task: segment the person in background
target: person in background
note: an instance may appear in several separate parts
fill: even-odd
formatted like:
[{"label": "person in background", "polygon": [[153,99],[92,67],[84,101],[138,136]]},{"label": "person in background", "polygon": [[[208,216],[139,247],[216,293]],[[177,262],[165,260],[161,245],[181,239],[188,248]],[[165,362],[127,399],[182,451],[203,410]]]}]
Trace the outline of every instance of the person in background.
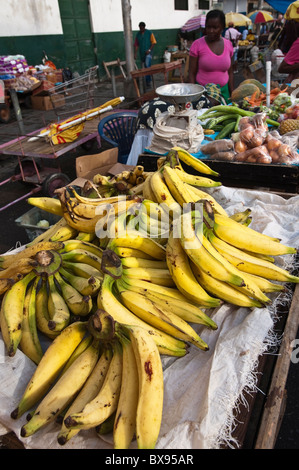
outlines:
[{"label": "person in background", "polygon": [[230,22],[226,31],[224,37],[232,42],[234,54],[233,55],[233,72],[237,74],[237,63],[238,51],[239,47],[238,46],[238,42],[241,36],[241,33],[234,27],[234,23]]},{"label": "person in background", "polygon": [[248,31],[247,26],[246,26],[242,33],[242,40],[246,40],[247,39]]},{"label": "person in background", "polygon": [[283,24],[284,26],[283,19],[283,15],[281,14],[279,14],[276,21],[271,24],[269,32],[269,43],[270,41],[273,45],[276,41],[278,41],[283,29]]},{"label": "person in background", "polygon": [[225,14],[220,10],[215,9],[208,12],[206,18],[205,35],[193,42],[190,48],[189,55],[189,83],[196,83],[204,86],[213,84],[220,88],[221,94],[225,101],[229,101],[230,96],[234,88],[233,71],[233,47],[232,42],[222,37],[222,34],[225,28]]},{"label": "person in background", "polygon": [[294,41],[298,38],[299,34],[298,32],[299,26],[299,22],[295,21],[297,20],[291,19],[293,20],[287,20],[283,28],[278,44],[278,48],[285,54],[289,51]]},{"label": "person in background", "polygon": [[[150,30],[146,29],[146,24],[143,22],[139,22],[139,31],[135,37],[134,46],[134,52],[135,50],[134,57],[136,61],[137,55],[138,48],[141,62],[143,68],[150,68],[152,61],[152,52],[154,47],[157,42],[155,36]],[[146,85],[150,87],[151,81],[151,77],[146,75]]]},{"label": "person in background", "polygon": [[284,57],[278,68],[278,73],[289,74],[287,78],[283,82],[291,84],[294,79],[299,78],[299,24],[296,25],[298,26],[294,25],[293,38],[294,42],[293,43]]},{"label": "person in background", "polygon": [[252,26],[249,26],[248,29],[248,34],[246,38],[249,42],[255,43],[255,35],[254,35],[252,30]]}]

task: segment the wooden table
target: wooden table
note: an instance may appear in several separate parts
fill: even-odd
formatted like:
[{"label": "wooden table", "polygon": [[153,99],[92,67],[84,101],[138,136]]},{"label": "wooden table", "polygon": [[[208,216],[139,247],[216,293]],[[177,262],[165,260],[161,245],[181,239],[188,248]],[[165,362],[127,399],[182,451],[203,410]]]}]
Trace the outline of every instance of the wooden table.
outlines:
[{"label": "wooden table", "polygon": [[[182,72],[182,68],[183,58],[175,61],[166,63],[156,64],[148,68],[144,68],[131,72],[131,74],[138,99],[140,105],[146,101],[152,99],[156,96],[155,89],[154,75],[159,74],[163,74],[164,78],[165,84],[168,84],[168,76],[169,72],[178,69],[180,76],[180,80],[183,84],[184,80]],[[152,77],[152,85],[153,89],[147,92],[146,92],[144,87],[144,92],[142,95],[138,83],[138,79],[149,75]]]}]

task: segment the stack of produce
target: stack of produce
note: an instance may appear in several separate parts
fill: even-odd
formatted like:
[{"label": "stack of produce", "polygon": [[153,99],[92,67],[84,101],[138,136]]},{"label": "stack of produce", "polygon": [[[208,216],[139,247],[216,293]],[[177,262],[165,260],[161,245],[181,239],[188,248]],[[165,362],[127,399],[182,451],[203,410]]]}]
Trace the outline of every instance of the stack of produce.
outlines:
[{"label": "stack of produce", "polygon": [[[267,118],[267,113],[255,113],[239,109],[233,106],[225,107],[221,107],[215,106],[201,116],[201,120],[207,121],[206,126],[212,127],[219,124],[224,126],[213,142],[205,144],[200,147],[200,152],[212,159],[217,160],[245,162],[264,164],[293,164],[298,162],[299,158],[297,150],[297,142],[294,147],[282,141],[283,128],[289,120],[284,121],[280,124],[276,121]],[[271,132],[268,125],[274,125],[277,130],[275,137]],[[291,126],[287,130],[292,130],[297,128]]]},{"label": "stack of produce", "polygon": [[[162,356],[172,356],[178,360],[194,347],[204,353],[210,347],[197,333],[195,325],[215,331],[218,327],[212,317],[214,309],[225,303],[248,308],[263,308],[271,303],[270,293],[283,291],[285,283],[299,283],[299,278],[275,264],[275,257],[297,253],[297,248],[286,246],[278,239],[261,233],[249,227],[252,220],[250,208],[229,217],[223,206],[206,191],[220,184],[212,179],[217,173],[207,165],[179,147],[174,147],[159,163],[157,170],[148,175],[143,184],[142,194],[91,198],[79,194],[71,187],[57,189],[57,198],[30,198],[30,203],[61,215],[61,221],[15,254],[1,256],[1,333],[9,356],[13,358],[18,348],[36,363],[37,367],[11,417],[16,420],[29,411],[28,421],[20,430],[25,439],[59,418],[61,422],[57,435],[58,444],[64,445],[81,430],[93,428],[98,436],[111,431],[115,448],[129,448],[135,435],[138,448],[155,448],[162,422],[163,400],[163,377]],[[44,334],[50,343],[46,351],[42,351],[40,338]],[[196,176],[183,169],[182,162],[200,173]]]}]

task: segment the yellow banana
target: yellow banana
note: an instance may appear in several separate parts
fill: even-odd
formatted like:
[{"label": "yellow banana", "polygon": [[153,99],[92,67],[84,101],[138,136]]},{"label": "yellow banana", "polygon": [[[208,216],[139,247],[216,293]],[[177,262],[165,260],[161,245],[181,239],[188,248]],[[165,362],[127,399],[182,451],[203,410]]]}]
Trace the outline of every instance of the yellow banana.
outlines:
[{"label": "yellow banana", "polygon": [[13,419],[17,419],[34,406],[39,401],[40,401],[47,392],[71,355],[83,338],[86,332],[86,322],[74,322],[64,329],[53,341],[45,352],[34,373],[29,381],[16,409],[12,411],[11,416]]},{"label": "yellow banana", "polygon": [[155,259],[150,255],[140,250],[134,248],[122,247],[120,246],[116,246],[113,248],[115,253],[120,257],[136,257],[146,259]]},{"label": "yellow banana", "polygon": [[179,159],[180,160],[200,173],[212,175],[216,176],[220,176],[217,172],[213,170],[201,160],[196,158],[187,151],[178,146],[176,146],[171,149],[172,152],[172,150],[176,151]]},{"label": "yellow banana", "polygon": [[99,290],[101,286],[101,280],[98,278],[93,277],[95,276],[85,277],[73,274],[62,267],[61,267],[59,272],[63,275],[72,286],[83,296],[90,296],[92,297],[98,294]]},{"label": "yellow banana", "polygon": [[159,292],[155,292],[151,290],[145,289],[136,286],[132,286],[127,288],[148,298],[152,302],[163,307],[184,320],[184,321],[197,324],[202,324],[206,326],[215,330],[217,329],[217,324],[206,314],[198,307],[191,303],[187,300],[181,300]]},{"label": "yellow banana", "polygon": [[117,280],[117,282],[123,281],[129,288],[137,287],[142,289],[151,291],[155,293],[160,293],[166,295],[175,299],[178,299],[182,301],[191,303],[192,301],[183,294],[180,291],[176,286],[174,287],[161,286],[161,285],[153,283],[149,281],[146,281],[134,278],[128,278],[127,276],[123,275],[120,280]]},{"label": "yellow banana", "polygon": [[134,351],[137,365],[139,381],[139,393],[136,420],[136,434],[137,444],[139,449],[151,449],[155,448],[161,426],[163,409],[164,387],[162,363],[158,349],[150,334],[145,329],[135,326],[127,326]]},{"label": "yellow banana", "polygon": [[113,348],[113,356],[110,364],[103,384],[99,392],[94,399],[87,403],[81,412],[77,412],[70,414],[68,412],[63,424],[69,429],[89,429],[102,423],[116,410],[120,392],[122,377],[122,350],[119,344],[115,341]]},{"label": "yellow banana", "polygon": [[47,283],[46,279],[41,279],[39,282],[40,286],[37,286],[36,301],[36,322],[38,330],[49,338],[53,339],[61,332],[57,331],[51,331],[48,325],[50,319],[48,308],[48,294]]},{"label": "yellow banana", "polygon": [[262,292],[266,292],[266,293],[283,291],[285,288],[284,286],[280,284],[274,283],[262,277],[252,274],[246,273],[246,277],[254,282],[259,288]]},{"label": "yellow banana", "polygon": [[62,227],[64,227],[66,224],[64,217],[61,217],[58,222],[57,222],[51,226],[46,230],[36,237],[30,242],[25,245],[27,247],[39,243],[39,242],[48,241],[50,240],[52,234],[54,235],[55,232]]},{"label": "yellow banana", "polygon": [[251,255],[227,243],[216,236],[214,233],[210,233],[209,238],[214,247],[232,264],[237,267],[241,271],[247,273],[256,275],[271,280],[282,282],[290,282],[299,283],[299,277],[292,275],[286,270],[273,263]]},{"label": "yellow banana", "polygon": [[[95,366],[80,392],[68,409],[67,414],[71,414],[81,412],[86,405],[95,398],[101,389],[111,362],[112,356],[112,349],[108,346],[102,353]],[[57,438],[59,444],[64,445],[81,430],[77,429],[68,429],[63,422]]]},{"label": "yellow banana", "polygon": [[[180,225],[180,242],[184,250],[187,254],[190,260],[191,260],[202,269],[216,279],[239,286],[244,285],[243,278],[230,270],[228,265],[225,266],[222,262],[211,253],[211,251],[206,248],[208,244],[208,239],[205,244],[197,235],[193,223],[190,211],[182,213],[179,223]],[[202,240],[204,239],[204,235],[202,233],[201,236]]]},{"label": "yellow banana", "polygon": [[[64,280],[61,276],[59,272],[55,272],[54,276],[57,281],[59,285],[64,299],[69,311],[75,315],[85,316],[89,314],[92,308],[93,304],[92,299],[90,295],[83,295],[75,288],[70,284]],[[53,321],[54,316],[51,320]]]},{"label": "yellow banana", "polygon": [[257,300],[252,298],[236,289],[235,286],[230,285],[222,281],[220,281],[212,277],[196,265],[193,263],[191,263],[193,272],[197,279],[200,284],[205,288],[207,292],[211,292],[219,298],[227,302],[237,306],[253,308],[256,307],[262,307],[263,305]]},{"label": "yellow banana", "polygon": [[157,171],[153,173],[150,182],[152,191],[153,191],[156,200],[159,204],[163,204],[163,209],[167,207],[172,217],[174,217],[181,212],[181,208],[179,204],[172,195],[168,188],[161,172],[162,171]]},{"label": "yellow banana", "polygon": [[174,337],[193,344],[199,348],[204,350],[208,350],[208,345],[202,340],[191,326],[181,318],[171,312],[171,310],[164,308],[161,304],[157,305],[148,297],[134,291],[124,289],[124,290],[119,291],[120,297],[125,306],[145,322],[162,331]]},{"label": "yellow banana", "polygon": [[78,233],[76,237],[77,240],[87,241],[88,242],[92,242],[94,241],[96,237],[95,234],[91,233],[79,232]]},{"label": "yellow banana", "polygon": [[59,292],[55,282],[54,275],[48,277],[49,290],[48,305],[48,310],[50,318],[48,325],[49,329],[53,331],[60,331],[64,329],[69,324],[70,320],[70,311],[61,293]]},{"label": "yellow banana", "polygon": [[31,205],[37,207],[40,209],[45,211],[56,215],[63,216],[63,211],[59,199],[53,198],[55,197],[28,197],[27,202]]},{"label": "yellow banana", "polygon": [[60,241],[64,242],[75,237],[78,233],[77,229],[74,228],[68,225],[65,218],[64,219],[65,222],[63,226],[62,224],[55,230],[54,230],[49,239],[51,241]]},{"label": "yellow banana", "polygon": [[29,437],[48,424],[54,421],[57,416],[63,411],[81,389],[93,370],[98,359],[99,351],[99,346],[98,341],[93,341],[91,345],[83,352],[76,359],[62,376],[58,380],[50,391],[46,395],[36,409],[32,417],[26,424],[22,426],[20,433],[22,437]]},{"label": "yellow banana", "polygon": [[231,219],[215,214],[214,232],[217,236],[235,247],[258,253],[275,256],[277,255],[292,254],[297,253],[297,249],[292,247],[286,246],[272,238],[258,232],[251,228],[238,223]]},{"label": "yellow banana", "polygon": [[98,280],[102,281],[103,277],[103,273],[96,268],[92,266],[89,264],[81,262],[63,261],[62,263],[62,267],[66,269],[69,272],[77,276],[89,279],[92,277]]},{"label": "yellow banana", "polygon": [[33,283],[29,287],[25,295],[23,314],[22,329],[22,334],[21,339],[19,344],[20,348],[24,354],[32,360],[35,364],[39,363],[43,355],[43,352],[40,341],[38,336],[36,318],[36,297],[37,285],[40,278],[36,278]]},{"label": "yellow banana", "polygon": [[247,210],[236,212],[230,216],[229,217],[233,220],[239,223],[243,223],[247,220],[251,213],[251,209],[249,208],[245,209]]},{"label": "yellow banana", "polygon": [[123,274],[129,278],[134,279],[140,279],[149,281],[153,283],[163,285],[161,286],[172,287],[176,285],[168,269],[169,268],[164,269],[156,268],[144,267],[146,268],[138,267],[134,267],[130,268],[123,268]]},{"label": "yellow banana", "polygon": [[213,297],[209,294],[206,291],[198,282],[191,269],[188,256],[185,251],[184,251],[178,238],[174,237],[171,232],[166,248],[166,258],[168,267],[171,275],[179,291],[190,300],[203,307],[212,308],[219,306],[221,303],[220,299]]},{"label": "yellow banana", "polygon": [[206,177],[195,175],[185,172],[184,170],[176,166],[175,170],[180,179],[184,182],[192,186],[201,187],[217,187],[222,185],[222,183],[211,179]]},{"label": "yellow banana", "polygon": [[96,208],[98,207],[87,203],[78,202],[77,200],[73,200],[69,202],[71,209],[71,210],[76,216],[81,217],[85,219],[93,219],[96,215]]},{"label": "yellow banana", "polygon": [[168,270],[166,261],[162,260],[151,259],[151,260],[141,258],[133,257],[127,257],[122,259],[122,263],[124,267],[131,268],[149,268],[162,269],[166,269]]},{"label": "yellow banana", "polygon": [[12,262],[9,266],[2,270],[2,272],[0,269],[0,280],[7,279],[11,279],[15,281],[17,281],[21,279],[27,274],[31,272],[35,268],[38,266],[38,262],[35,260],[29,257],[25,257],[16,261]]},{"label": "yellow banana", "polygon": [[[241,271],[237,268],[225,258],[222,254],[218,252],[205,236],[206,235],[202,235],[202,241],[205,248],[217,259],[233,274],[243,279],[243,284],[240,286],[236,286],[236,284],[230,283],[239,290],[243,292],[249,296],[254,298],[258,300],[262,303],[266,304],[270,302],[270,300],[263,292],[259,287],[256,282],[245,273]],[[211,273],[204,270],[209,274]]]},{"label": "yellow banana", "polygon": [[172,195],[177,202],[182,206],[187,203],[193,201],[193,196],[190,190],[189,191],[189,186],[184,183],[178,175],[174,169],[167,165],[163,166],[163,176],[168,187]]},{"label": "yellow banana", "polygon": [[143,197],[148,200],[150,200],[154,202],[158,202],[154,193],[151,187],[151,179],[152,175],[149,175],[145,180],[143,186]]},{"label": "yellow banana", "polygon": [[61,253],[62,263],[66,262],[77,263],[81,263],[88,264],[93,267],[99,271],[101,270],[101,263],[102,261],[100,257],[93,253],[85,249],[78,248],[71,251]]},{"label": "yellow banana", "polygon": [[90,346],[94,339],[92,335],[88,332],[87,334],[78,345],[66,363],[60,374],[60,377],[64,374],[78,357]]},{"label": "yellow banana", "polygon": [[79,202],[97,206],[100,204],[108,204],[108,203],[112,204],[121,200],[125,199],[126,197],[122,195],[122,196],[117,195],[115,196],[105,198],[99,197],[101,198],[91,198],[84,196],[80,195],[75,189],[74,187],[70,186],[68,187],[69,191],[70,189],[72,194]]},{"label": "yellow banana", "polygon": [[129,248],[134,248],[142,251],[149,255],[154,259],[163,260],[165,259],[165,248],[156,242],[152,239],[148,237],[143,236],[136,231],[127,231],[127,235],[124,237],[118,237],[110,241],[108,245],[109,248],[114,250],[115,247],[119,246]]},{"label": "yellow banana", "polygon": [[192,186],[188,185],[189,189],[189,194],[190,192],[193,196],[193,200],[189,202],[196,202],[200,200],[206,200],[209,202],[213,209],[216,214],[220,214],[224,216],[228,217],[226,210],[221,206],[221,205],[213,196],[202,190],[197,187]]},{"label": "yellow banana", "polygon": [[1,330],[4,342],[7,349],[8,356],[14,356],[21,340],[22,334],[22,324],[24,315],[23,311],[26,291],[28,284],[32,281],[35,276],[35,274],[31,272],[24,277],[24,278],[13,284],[11,288],[5,292],[1,305]]},{"label": "yellow banana", "polygon": [[5,279],[0,279],[0,295],[4,294],[15,282],[15,280],[10,278],[3,278]]},{"label": "yellow banana", "polygon": [[123,335],[118,335],[119,339],[122,345],[122,354],[123,358],[122,367],[122,379],[119,399],[114,420],[113,433],[114,449],[128,449],[134,436],[136,428],[136,419],[139,391],[139,382],[137,365],[132,342]]},{"label": "yellow banana", "polygon": [[103,250],[94,244],[89,242],[76,239],[68,239],[68,240],[64,242],[64,246],[61,252],[67,252],[75,250],[80,249],[86,250],[93,254],[101,258]]},{"label": "yellow banana", "polygon": [[36,244],[32,246],[25,247],[22,251],[9,255],[0,255],[0,266],[4,269],[8,267],[13,263],[17,262],[23,258],[31,258],[35,256],[39,251],[48,250],[59,250],[63,248],[63,242],[57,241],[59,242],[44,241],[46,242],[41,242]]},{"label": "yellow banana", "polygon": [[105,275],[99,295],[100,302],[104,309],[116,322],[124,324],[132,324],[141,326],[149,331],[157,345],[161,354],[165,354],[173,356],[184,356],[186,353],[186,343],[185,343],[166,334],[149,325],[137,317],[118,300],[112,291],[113,286],[115,281],[110,275]]}]

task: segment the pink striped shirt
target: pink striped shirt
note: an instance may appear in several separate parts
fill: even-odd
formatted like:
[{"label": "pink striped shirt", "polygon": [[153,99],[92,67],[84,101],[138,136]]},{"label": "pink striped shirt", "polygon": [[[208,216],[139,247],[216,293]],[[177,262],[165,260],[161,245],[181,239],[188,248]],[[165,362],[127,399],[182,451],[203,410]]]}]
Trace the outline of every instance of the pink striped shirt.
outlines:
[{"label": "pink striped shirt", "polygon": [[198,57],[198,71],[196,75],[196,82],[203,86],[209,83],[219,84],[222,87],[228,83],[229,77],[228,71],[231,65],[231,59],[233,55],[233,47],[231,42],[223,37],[224,45],[224,49],[222,55],[217,55],[213,53],[206,42],[205,37],[201,37],[193,42],[189,52],[190,56]]}]

